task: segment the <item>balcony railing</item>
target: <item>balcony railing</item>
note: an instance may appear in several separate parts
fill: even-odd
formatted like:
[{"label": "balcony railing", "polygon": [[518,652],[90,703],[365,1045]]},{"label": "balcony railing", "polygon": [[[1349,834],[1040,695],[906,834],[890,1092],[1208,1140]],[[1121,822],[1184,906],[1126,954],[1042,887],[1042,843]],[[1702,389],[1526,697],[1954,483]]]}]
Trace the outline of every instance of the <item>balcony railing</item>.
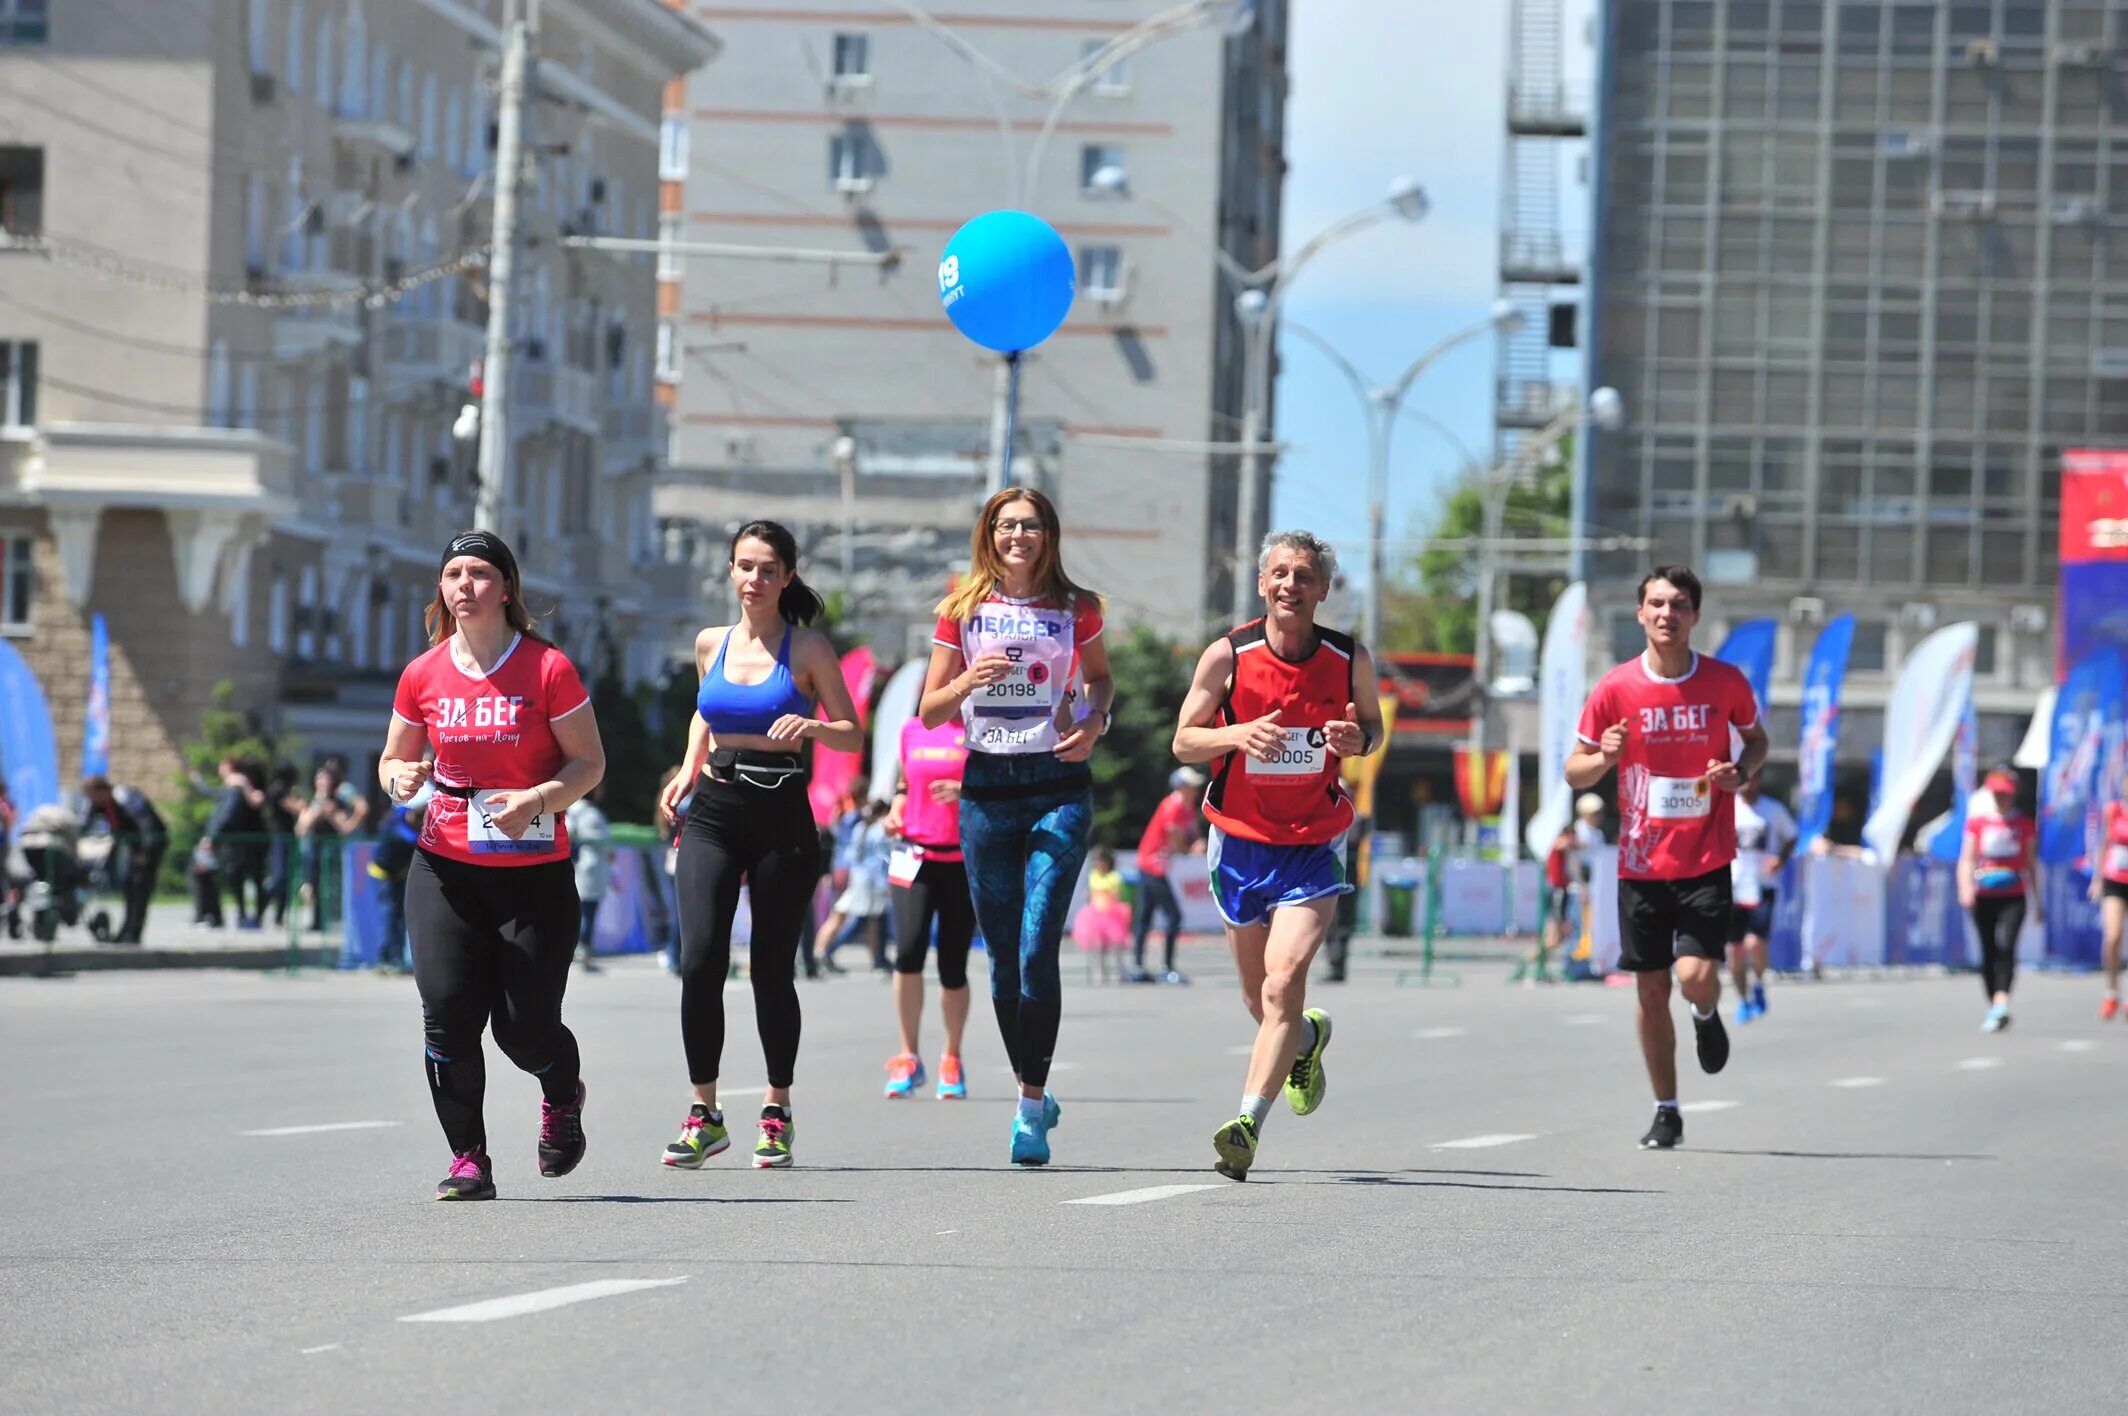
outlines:
[{"label": "balcony railing", "polygon": [[521,364],[514,399],[519,417],[559,423],[593,436],[602,431],[596,377],[580,369],[547,360]]},{"label": "balcony railing", "polygon": [[665,410],[657,404],[647,402],[607,407],[602,416],[600,457],[603,468],[612,473],[626,472],[638,466],[646,459],[662,460],[668,451],[668,428]]}]

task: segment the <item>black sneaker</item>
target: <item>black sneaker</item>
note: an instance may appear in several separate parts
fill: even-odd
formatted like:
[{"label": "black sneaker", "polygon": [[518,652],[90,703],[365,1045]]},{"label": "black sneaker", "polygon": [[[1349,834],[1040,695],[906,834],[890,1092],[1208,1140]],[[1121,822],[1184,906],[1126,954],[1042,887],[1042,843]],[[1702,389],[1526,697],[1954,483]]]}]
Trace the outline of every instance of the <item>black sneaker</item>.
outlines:
[{"label": "black sneaker", "polygon": [[448,1175],[437,1187],[435,1198],[440,1201],[482,1201],[495,1199],[497,1192],[492,1180],[492,1162],[483,1151],[470,1151],[455,1156]]},{"label": "black sneaker", "polygon": [[557,1105],[541,1099],[541,1123],[537,1150],[540,1173],[549,1178],[565,1176],[577,1166],[584,1156],[587,1144],[581,1121],[587,1092],[580,1078],[573,1102]]},{"label": "black sneaker", "polygon": [[1640,1146],[1644,1149],[1667,1149],[1676,1147],[1683,1139],[1683,1126],[1681,1114],[1677,1107],[1657,1107],[1651,1127],[1641,1139]]},{"label": "black sneaker", "polygon": [[1693,1014],[1698,1059],[1703,1071],[1711,1075],[1721,1072],[1730,1058],[1730,1041],[1718,1012],[1704,1021]]}]

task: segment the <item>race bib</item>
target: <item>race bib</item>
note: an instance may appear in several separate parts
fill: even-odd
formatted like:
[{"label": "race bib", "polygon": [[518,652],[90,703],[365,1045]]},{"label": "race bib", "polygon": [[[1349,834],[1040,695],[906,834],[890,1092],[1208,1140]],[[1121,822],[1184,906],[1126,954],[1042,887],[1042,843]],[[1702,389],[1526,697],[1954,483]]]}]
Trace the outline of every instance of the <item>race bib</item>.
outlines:
[{"label": "race bib", "polygon": [[905,846],[896,849],[891,853],[888,864],[888,878],[892,883],[904,886],[912,885],[917,878],[922,862],[921,852],[912,847]]},{"label": "race bib", "polygon": [[1246,775],[1305,776],[1320,774],[1327,764],[1327,742],[1325,730],[1321,728],[1290,727],[1281,729],[1283,743],[1270,761],[1265,761],[1252,754],[1246,754]]},{"label": "race bib", "polygon": [[2128,875],[2128,845],[2112,844],[2107,849],[2104,860],[2104,871],[2110,875]]},{"label": "race bib", "polygon": [[1023,646],[1012,645],[1002,651],[1012,662],[1008,675],[997,682],[980,686],[969,699],[980,708],[994,710],[1005,708],[1052,709],[1056,701],[1057,681],[1050,665],[1030,654]]},{"label": "race bib", "polygon": [[497,827],[492,816],[482,808],[481,802],[491,789],[476,789],[473,798],[467,801],[464,817],[468,851],[479,854],[545,854],[553,851],[556,839],[555,819],[553,813],[541,813],[532,817],[519,838],[512,839]]},{"label": "race bib", "polygon": [[1706,818],[1710,815],[1713,793],[1710,783],[1706,777],[1678,778],[1651,775],[1648,780],[1647,817],[1659,821],[1680,821]]},{"label": "race bib", "polygon": [[1979,837],[1979,855],[1990,860],[2014,860],[2022,856],[2022,845],[2016,832],[2000,827],[1988,827],[1981,831]]}]

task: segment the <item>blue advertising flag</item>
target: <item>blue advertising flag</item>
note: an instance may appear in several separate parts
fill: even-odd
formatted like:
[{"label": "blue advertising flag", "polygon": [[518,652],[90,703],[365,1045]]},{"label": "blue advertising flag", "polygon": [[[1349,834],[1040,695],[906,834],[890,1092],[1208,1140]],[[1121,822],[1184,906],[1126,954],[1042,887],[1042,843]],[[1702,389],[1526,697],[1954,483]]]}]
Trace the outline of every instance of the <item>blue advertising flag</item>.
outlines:
[{"label": "blue advertising flag", "polygon": [[2087,653],[2069,672],[2059,689],[2051,738],[2050,759],[2041,785],[2039,837],[2040,860],[2052,865],[2067,864],[2088,872],[2088,852],[2099,810],[2119,781],[2124,723],[2128,723],[2128,657],[2120,647],[2104,645]]},{"label": "blue advertising flag", "polygon": [[1854,616],[1844,613],[1829,621],[1819,633],[1806,672],[1800,709],[1801,729],[1795,809],[1799,832],[1798,850],[1805,849],[1831,825],[1840,697],[1854,634]]},{"label": "blue advertising flag", "polygon": [[110,736],[110,677],[108,635],[104,617],[99,612],[92,615],[88,695],[84,731],[82,777],[108,776]]},{"label": "blue advertising flag", "polygon": [[1762,711],[1767,701],[1774,662],[1778,625],[1772,617],[1745,621],[1733,626],[1714,657],[1737,668],[1744,674]]},{"label": "blue advertising flag", "polygon": [[52,722],[45,694],[25,660],[12,646],[0,640],[0,742],[0,773],[5,775],[9,796],[22,814],[59,800],[58,760]]}]

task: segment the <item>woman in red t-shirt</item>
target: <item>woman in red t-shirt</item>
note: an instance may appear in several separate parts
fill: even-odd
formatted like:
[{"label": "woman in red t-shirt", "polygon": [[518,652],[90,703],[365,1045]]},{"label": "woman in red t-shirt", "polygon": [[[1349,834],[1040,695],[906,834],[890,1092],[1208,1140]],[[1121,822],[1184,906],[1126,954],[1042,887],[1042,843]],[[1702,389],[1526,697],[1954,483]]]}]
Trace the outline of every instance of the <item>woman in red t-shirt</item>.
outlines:
[{"label": "woman in red t-shirt", "polygon": [[2109,1020],[2120,1014],[2119,982],[2124,921],[2128,921],[2128,778],[2124,778],[2113,800],[2107,803],[2100,818],[2100,837],[2092,856],[2092,878],[2089,897],[2100,904],[2102,925],[2102,962],[2106,977],[2106,991],[2099,1009],[2101,1020]]},{"label": "woman in red t-shirt", "polygon": [[436,598],[425,615],[431,646],[402,671],[378,775],[385,792],[402,804],[433,778],[434,788],[408,875],[405,910],[414,970],[424,1012],[427,1072],[435,1109],[455,1158],[435,1197],[441,1200],[484,1200],[496,1197],[484,1126],[483,1030],[492,1017],[496,1044],[517,1067],[540,1078],[543,1096],[537,1160],[543,1176],[567,1175],[585,1154],[581,1117],[585,1095],[576,1040],[561,1019],[561,1002],[578,941],[580,915],[564,812],[602,778],[606,760],[588,695],[568,659],[534,630],[514,555],[500,537],[478,530],[460,533],[444,551]]},{"label": "woman in red t-shirt", "polygon": [[914,715],[903,724],[899,738],[900,784],[886,817],[886,831],[898,840],[887,866],[895,945],[893,988],[902,1049],[887,1065],[886,1097],[908,1097],[925,1084],[925,1072],[919,1050],[924,991],[923,972],[935,925],[940,999],[946,1038],[937,1081],[938,1099],[965,1099],[967,1092],[960,1053],[970,1004],[966,969],[976,923],[960,841],[959,802],[967,755],[965,727],[958,718],[929,729]]},{"label": "woman in red t-shirt", "polygon": [[2010,1025],[2009,1000],[2015,972],[2017,943],[2030,901],[2035,922],[2045,923],[2036,874],[2036,824],[2017,804],[2017,775],[2008,767],[1992,770],[1983,783],[1992,801],[1984,805],[1976,800],[1969,808],[1958,870],[1959,901],[1971,914],[1980,938],[1982,982],[1991,1002],[1981,1026],[1984,1032],[1998,1032]]}]

